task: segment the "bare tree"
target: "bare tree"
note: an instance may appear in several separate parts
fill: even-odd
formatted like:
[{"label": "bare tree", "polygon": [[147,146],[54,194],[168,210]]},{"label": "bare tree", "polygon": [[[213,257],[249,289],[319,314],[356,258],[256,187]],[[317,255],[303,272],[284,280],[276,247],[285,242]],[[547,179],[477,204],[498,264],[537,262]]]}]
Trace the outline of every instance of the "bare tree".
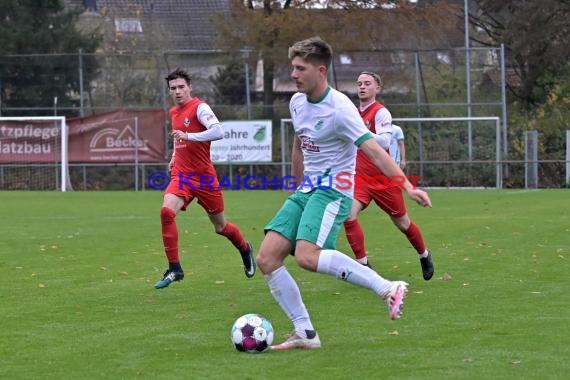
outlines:
[{"label": "bare tree", "polygon": [[429,44],[444,48],[449,47],[450,29],[457,29],[457,8],[442,1],[432,6],[416,9],[405,0],[400,1],[397,8],[386,8],[382,6],[395,1],[374,1],[368,0],[356,1],[332,0],[233,0],[231,17],[219,18],[215,20],[219,34],[217,42],[219,47],[226,50],[248,49],[252,60],[263,59],[263,79],[265,112],[264,117],[272,118],[275,96],[273,89],[276,68],[287,61],[287,48],[296,40],[318,35],[330,42],[337,51],[350,50],[399,48],[393,45],[394,41],[408,44],[407,48],[421,48]]},{"label": "bare tree", "polygon": [[470,22],[479,33],[471,36],[472,41],[482,45],[495,46],[504,43],[507,54],[506,60],[509,66],[513,69],[515,76],[508,81],[509,88],[515,96],[522,100],[523,105],[528,108],[544,101],[549,89],[556,81],[556,72],[561,70],[568,62],[570,57],[570,0],[505,0],[501,1],[487,0],[470,0],[474,6],[469,15]]}]

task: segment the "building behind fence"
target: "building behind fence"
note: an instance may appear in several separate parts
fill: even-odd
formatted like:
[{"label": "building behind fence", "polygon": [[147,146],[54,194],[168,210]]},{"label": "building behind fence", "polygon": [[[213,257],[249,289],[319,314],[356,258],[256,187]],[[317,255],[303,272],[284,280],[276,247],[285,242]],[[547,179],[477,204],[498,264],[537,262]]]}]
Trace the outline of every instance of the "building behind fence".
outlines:
[{"label": "building behind fence", "polygon": [[[472,48],[467,51],[463,49],[407,51],[351,51],[337,52],[331,70],[331,83],[356,101],[356,78],[361,71],[376,71],[382,76],[385,86],[380,100],[390,109],[394,118],[479,117],[497,117],[500,121],[500,136],[496,136],[493,126],[474,120],[458,121],[453,125],[435,121],[404,124],[408,157],[408,173],[421,173],[425,186],[460,187],[561,187],[568,185],[567,143],[548,149],[559,153],[560,158],[540,160],[540,135],[526,134],[519,136],[509,133],[506,110],[504,52],[502,48]],[[9,98],[0,99],[0,116],[42,116],[89,117],[119,110],[134,112],[169,108],[170,104],[164,76],[175,67],[187,68],[193,78],[194,95],[208,101],[221,120],[251,120],[271,118],[273,133],[273,163],[231,162],[217,164],[220,175],[270,174],[281,175],[288,162],[283,152],[288,151],[290,141],[281,139],[281,120],[289,118],[288,101],[293,91],[288,62],[276,68],[274,87],[276,101],[270,105],[261,104],[262,62],[245,54],[232,57],[219,51],[166,51],[159,54],[144,53],[122,54],[94,54],[20,55],[0,56],[0,62],[5,68],[18,67],[37,73],[36,79],[24,91],[40,94],[39,101],[31,107],[12,104]],[[164,170],[170,155],[169,121],[166,117],[156,128],[161,129],[165,143],[165,157],[153,163],[120,162],[100,164],[89,162],[70,163],[70,187],[75,190],[145,190],[145,180],[152,171]],[[0,163],[0,189],[27,189],[25,182],[12,180],[13,167],[22,163]],[[243,74],[242,86],[221,86],[219,79],[224,71],[238,66]],[[63,71],[75,74],[80,90],[71,92],[65,84],[53,79]],[[496,160],[502,166],[501,184],[496,184]],[[481,161],[492,161],[491,169],[473,169],[484,165]],[[500,143],[499,154],[495,156],[496,143]],[[0,78],[0,95],[2,85],[8,78]],[[48,170],[49,165],[36,170]]]}]

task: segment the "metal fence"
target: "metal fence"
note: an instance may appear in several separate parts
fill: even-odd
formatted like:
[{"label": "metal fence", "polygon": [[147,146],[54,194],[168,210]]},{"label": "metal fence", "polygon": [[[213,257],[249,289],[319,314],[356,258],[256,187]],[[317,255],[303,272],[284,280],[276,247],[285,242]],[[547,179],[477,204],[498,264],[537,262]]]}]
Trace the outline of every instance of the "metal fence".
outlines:
[{"label": "metal fence", "polygon": [[[214,51],[168,51],[160,53],[102,54],[87,54],[80,52],[67,54],[0,55],[0,116],[81,116],[100,113],[122,108],[168,108],[170,102],[164,80],[164,75],[177,66],[187,69],[193,78],[194,92],[232,119],[237,116],[257,118],[264,106],[260,102],[263,62],[247,54],[237,55]],[[337,52],[333,61],[330,80],[335,87],[351,96],[356,97],[356,78],[361,71],[375,71],[382,76],[384,83],[382,101],[389,106],[395,115],[403,117],[466,116],[469,109],[472,116],[494,115],[505,119],[503,84],[505,80],[503,48],[469,48],[470,65],[466,65],[465,48],[450,50],[386,51],[355,51]],[[282,101],[269,107],[281,107],[294,89],[290,75],[290,63],[286,61],[275,69],[274,91]],[[212,79],[231,64],[243,67],[243,87],[237,90],[232,86],[222,90],[221,98],[214,96],[220,90]],[[28,102],[18,94],[35,94],[33,103]],[[468,89],[465,82],[468,75],[471,85]],[[21,78],[20,82],[15,80],[16,72]],[[468,92],[471,103],[466,101]],[[288,117],[277,114],[278,118]]]},{"label": "metal fence", "polygon": [[[0,55],[0,116],[87,116],[119,109],[166,109],[171,105],[163,77],[176,66],[188,69],[193,78],[194,94],[208,101],[221,120],[261,119],[272,114],[274,136],[280,136],[280,119],[288,118],[288,100],[293,91],[288,60],[276,68],[274,84],[276,99],[272,105],[262,105],[262,62],[249,54],[232,55],[217,51],[168,51],[159,53],[105,54],[86,54],[82,53],[47,55]],[[382,76],[385,86],[380,100],[388,106],[394,117],[439,117],[492,116],[501,118],[501,163],[508,175],[502,178],[502,186],[525,187],[528,164],[524,156],[524,135],[517,136],[509,133],[506,109],[504,48],[460,48],[451,50],[338,51],[334,58],[330,80],[334,86],[356,100],[356,78],[361,71],[376,71]],[[153,165],[139,165],[137,170],[134,164],[94,165],[85,163],[70,165],[72,187],[77,190],[110,189],[145,189],[145,174],[154,169]],[[439,181],[441,186],[493,186],[494,181],[480,181],[471,171],[478,159],[472,150],[476,145],[476,124],[467,127],[467,156],[461,165],[450,155],[437,158],[411,157],[408,168],[412,171],[447,170],[445,177],[454,181]],[[560,158],[543,161],[538,153],[536,171],[541,179],[538,186],[545,187],[567,186],[565,175],[566,159],[564,142],[549,150],[560,152]],[[218,165],[220,171],[230,174],[276,170],[276,174],[281,174],[283,169],[282,149],[289,149],[281,139],[274,138],[274,165]],[[230,65],[237,65],[243,69],[243,87],[219,88],[215,80]],[[134,178],[139,177],[141,184],[106,180],[110,178]],[[13,74],[22,71],[32,74],[24,81],[15,82]],[[16,94],[36,94],[31,103]],[[156,163],[156,168],[164,168],[165,162]],[[9,168],[4,167],[2,172],[5,179]]]}]

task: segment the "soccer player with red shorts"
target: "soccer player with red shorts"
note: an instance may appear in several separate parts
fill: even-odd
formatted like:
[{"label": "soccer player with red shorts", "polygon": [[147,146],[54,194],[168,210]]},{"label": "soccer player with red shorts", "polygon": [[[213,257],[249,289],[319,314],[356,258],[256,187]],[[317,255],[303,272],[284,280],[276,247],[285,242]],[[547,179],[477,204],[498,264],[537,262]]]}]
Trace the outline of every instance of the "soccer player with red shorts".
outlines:
[{"label": "soccer player with red shorts", "polygon": [[[359,212],[363,210],[373,201],[390,216],[391,220],[406,237],[418,253],[424,280],[430,280],[435,272],[430,252],[426,248],[420,228],[412,221],[408,215],[401,188],[398,184],[397,179],[386,178],[382,173],[360,149],[357,154],[356,169],[355,181],[354,198],[350,214],[344,224],[346,236],[357,261],[364,265],[370,266],[366,252],[364,241],[364,234],[357,218]],[[360,103],[359,112],[365,123],[381,147],[388,151],[391,142],[392,120],[390,112],[380,103],[376,99],[382,88],[382,82],[380,76],[371,72],[362,72],[359,76],[357,82]]]},{"label": "soccer player with red shorts", "polygon": [[246,277],[250,278],[255,275],[256,265],[252,255],[252,246],[244,238],[239,228],[226,220],[224,213],[224,200],[215,169],[210,158],[210,149],[211,141],[223,139],[222,126],[208,104],[196,97],[192,97],[191,79],[187,72],[177,68],[165,78],[175,106],[170,109],[174,143],[174,150],[169,166],[171,174],[171,181],[166,189],[160,214],[164,247],[169,266],[162,278],[154,286],[158,289],[168,287],[172,282],[182,280],[185,275],[180,263],[178,244],[178,230],[175,218],[180,210],[184,211],[195,198],[198,204],[205,210],[217,233],[226,237],[240,252]]}]

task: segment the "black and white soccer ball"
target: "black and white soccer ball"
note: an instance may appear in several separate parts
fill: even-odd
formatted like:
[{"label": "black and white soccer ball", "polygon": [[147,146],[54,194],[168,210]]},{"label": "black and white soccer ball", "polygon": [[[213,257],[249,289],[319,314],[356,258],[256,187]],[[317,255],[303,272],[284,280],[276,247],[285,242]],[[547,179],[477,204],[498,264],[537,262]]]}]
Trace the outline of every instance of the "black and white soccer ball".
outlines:
[{"label": "black and white soccer ball", "polygon": [[259,353],[265,351],[273,343],[274,332],[271,323],[264,317],[258,314],[253,313],[240,316],[234,323],[231,329],[231,340],[237,350],[241,352],[254,353]]}]

